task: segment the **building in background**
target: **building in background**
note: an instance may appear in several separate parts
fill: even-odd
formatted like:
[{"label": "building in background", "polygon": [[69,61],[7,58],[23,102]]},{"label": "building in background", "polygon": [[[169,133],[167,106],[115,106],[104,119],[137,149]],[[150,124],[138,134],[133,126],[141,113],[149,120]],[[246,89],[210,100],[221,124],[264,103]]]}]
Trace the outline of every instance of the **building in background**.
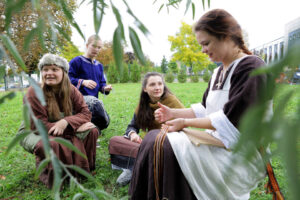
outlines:
[{"label": "building in background", "polygon": [[[259,56],[268,64],[269,64],[277,60],[282,58],[285,52],[296,43],[300,44],[300,17],[296,19],[291,21],[285,25],[285,28],[284,35],[281,37],[265,43],[255,48],[251,49],[252,53],[255,55]],[[281,82],[285,82],[285,81],[293,83],[300,83],[300,66],[298,66],[298,70],[296,67],[296,71],[292,71],[288,69],[285,73],[281,74],[281,76],[278,81]],[[289,76],[288,73],[292,73]]]}]

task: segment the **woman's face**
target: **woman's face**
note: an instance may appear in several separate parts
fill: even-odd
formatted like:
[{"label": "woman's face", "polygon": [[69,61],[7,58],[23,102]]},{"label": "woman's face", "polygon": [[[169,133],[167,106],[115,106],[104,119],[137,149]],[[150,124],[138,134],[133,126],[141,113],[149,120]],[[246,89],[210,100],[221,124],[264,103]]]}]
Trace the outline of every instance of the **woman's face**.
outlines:
[{"label": "woman's face", "polygon": [[63,72],[62,68],[55,65],[45,65],[47,66],[43,66],[42,71],[42,76],[44,84],[45,84],[52,87],[58,86],[62,81],[63,77]]},{"label": "woman's face", "polygon": [[150,76],[147,81],[146,87],[144,88],[144,92],[146,92],[149,96],[152,101],[152,102],[156,102],[160,99],[163,94],[164,90],[164,84],[162,78],[159,76]]},{"label": "woman's face", "polygon": [[214,36],[207,33],[208,32],[202,31],[197,31],[196,34],[196,38],[198,42],[202,47],[202,52],[208,55],[211,61],[214,62],[223,62],[226,57],[229,47],[227,43],[229,41],[226,39],[220,40]]},{"label": "woman's face", "polygon": [[99,53],[101,49],[102,45],[102,44],[101,40],[93,40],[93,41],[86,45],[86,54],[88,58],[92,58],[91,59],[96,57]]}]

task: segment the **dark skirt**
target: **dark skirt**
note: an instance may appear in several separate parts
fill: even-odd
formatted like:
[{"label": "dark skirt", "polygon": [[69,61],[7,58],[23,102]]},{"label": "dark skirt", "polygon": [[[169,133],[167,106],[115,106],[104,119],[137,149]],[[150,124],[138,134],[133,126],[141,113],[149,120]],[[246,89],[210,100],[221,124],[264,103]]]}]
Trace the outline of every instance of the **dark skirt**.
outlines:
[{"label": "dark skirt", "polygon": [[[147,133],[140,147],[133,170],[133,174],[130,185],[129,190],[129,195],[131,200],[137,200],[156,199],[156,196],[154,182],[154,173],[153,158],[154,154],[153,149],[155,139],[160,130],[153,130]],[[184,199],[189,200],[196,199],[192,191],[181,170],[168,139],[166,136],[163,146],[163,163],[162,176],[160,180],[159,199],[180,200]]]},{"label": "dark skirt", "polygon": [[[68,148],[54,141],[50,141],[50,145],[53,150],[60,161],[67,165],[75,165],[89,172],[95,169],[96,149],[96,143],[98,136],[98,129],[94,127],[89,133],[83,141],[77,137],[73,136],[67,139],[85,155],[87,156],[87,160]],[[51,188],[53,184],[53,169],[52,164],[48,164],[41,173],[39,177],[40,181],[44,183],[48,188]],[[45,157],[42,141],[39,141],[35,147],[34,152],[36,159],[36,166],[37,168]],[[77,173],[73,172],[74,177],[82,177]],[[53,136],[49,136],[49,139],[54,138]]]}]

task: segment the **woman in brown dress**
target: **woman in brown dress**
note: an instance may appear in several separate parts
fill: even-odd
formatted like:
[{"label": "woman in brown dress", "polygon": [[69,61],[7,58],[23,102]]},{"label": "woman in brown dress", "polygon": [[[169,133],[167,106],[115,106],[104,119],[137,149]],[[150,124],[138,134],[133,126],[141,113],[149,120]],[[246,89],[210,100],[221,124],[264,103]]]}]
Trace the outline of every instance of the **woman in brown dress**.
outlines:
[{"label": "woman in brown dress", "polygon": [[[42,75],[42,88],[46,103],[45,107],[41,104],[36,95],[34,89],[30,87],[26,95],[26,99],[30,104],[33,112],[36,118],[42,121],[48,132],[49,139],[60,137],[69,141],[83,153],[87,158],[87,160],[65,146],[54,141],[50,141],[50,146],[60,161],[67,165],[76,165],[89,172],[95,169],[96,143],[98,135],[98,129],[90,122],[91,118],[91,114],[80,92],[71,84],[67,74],[69,67],[68,62],[63,58],[59,56],[51,54],[45,54],[40,61],[38,67]],[[50,188],[53,184],[53,166],[50,163],[42,172],[39,178],[44,184]],[[41,162],[45,157],[42,140],[39,140],[35,146],[33,152],[36,157],[36,166],[38,167]],[[31,125],[31,130],[37,130],[32,120]],[[74,176],[78,176],[75,172]]]}]

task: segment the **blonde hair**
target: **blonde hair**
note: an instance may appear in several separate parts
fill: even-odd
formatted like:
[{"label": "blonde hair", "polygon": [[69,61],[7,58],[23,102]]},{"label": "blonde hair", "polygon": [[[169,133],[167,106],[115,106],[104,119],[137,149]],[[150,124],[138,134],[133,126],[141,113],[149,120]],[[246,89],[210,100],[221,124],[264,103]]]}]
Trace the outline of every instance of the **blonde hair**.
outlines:
[{"label": "blonde hair", "polygon": [[101,38],[97,35],[96,34],[91,36],[88,38],[86,45],[87,44],[88,45],[94,41],[101,41]]}]

